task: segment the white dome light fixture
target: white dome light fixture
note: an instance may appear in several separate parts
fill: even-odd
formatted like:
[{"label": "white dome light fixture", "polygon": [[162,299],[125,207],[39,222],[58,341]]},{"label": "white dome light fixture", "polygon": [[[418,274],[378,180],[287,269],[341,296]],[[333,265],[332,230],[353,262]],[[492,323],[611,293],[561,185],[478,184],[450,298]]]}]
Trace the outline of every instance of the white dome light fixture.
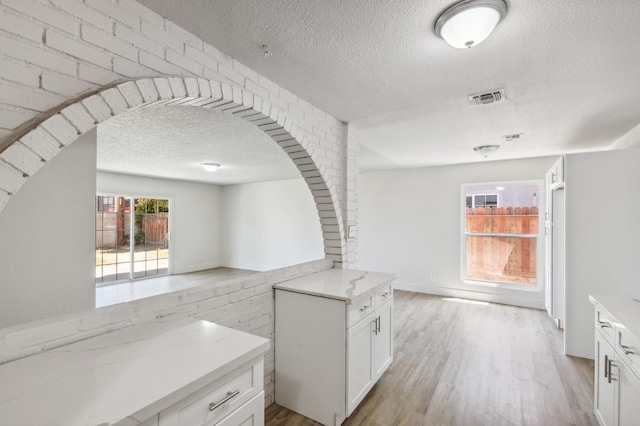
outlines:
[{"label": "white dome light fixture", "polygon": [[485,40],[491,33],[505,15],[507,11],[507,5],[504,0],[464,0],[453,5],[444,11],[436,20],[434,26],[434,31],[437,36],[443,39],[449,44],[454,47],[463,49],[475,46]]},{"label": "white dome light fixture", "polygon": [[477,146],[473,148],[474,151],[486,158],[491,154],[496,151],[500,148],[500,145],[484,145],[482,146]]},{"label": "white dome light fixture", "polygon": [[214,172],[218,170],[220,166],[220,164],[214,163],[202,163],[201,165],[205,171],[210,172]]}]

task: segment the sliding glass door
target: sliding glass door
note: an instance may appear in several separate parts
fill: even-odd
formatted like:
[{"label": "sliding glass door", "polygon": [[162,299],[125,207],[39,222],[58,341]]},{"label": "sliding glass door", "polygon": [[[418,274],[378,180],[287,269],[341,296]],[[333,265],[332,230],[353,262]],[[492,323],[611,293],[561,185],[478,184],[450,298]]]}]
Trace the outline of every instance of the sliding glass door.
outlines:
[{"label": "sliding glass door", "polygon": [[164,274],[168,274],[169,256],[169,200],[161,198],[146,198],[121,195],[96,195],[96,271],[95,280],[98,285]]}]

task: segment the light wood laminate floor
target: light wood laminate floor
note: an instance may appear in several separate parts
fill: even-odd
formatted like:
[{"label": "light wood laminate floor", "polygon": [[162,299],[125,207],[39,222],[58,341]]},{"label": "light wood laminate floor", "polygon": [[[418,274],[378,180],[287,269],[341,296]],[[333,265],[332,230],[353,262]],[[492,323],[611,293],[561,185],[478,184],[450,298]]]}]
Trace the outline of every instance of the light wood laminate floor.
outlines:
[{"label": "light wood laminate floor", "polygon": [[[395,290],[395,349],[394,362],[365,399],[343,425],[370,425],[374,426],[403,425],[452,425],[459,426],[532,425],[551,426],[574,425],[598,425],[593,414],[593,361],[562,355],[562,333],[544,311],[493,304],[483,305],[448,301],[439,297]],[[274,404],[266,409],[266,426],[318,425],[313,421]]]}]

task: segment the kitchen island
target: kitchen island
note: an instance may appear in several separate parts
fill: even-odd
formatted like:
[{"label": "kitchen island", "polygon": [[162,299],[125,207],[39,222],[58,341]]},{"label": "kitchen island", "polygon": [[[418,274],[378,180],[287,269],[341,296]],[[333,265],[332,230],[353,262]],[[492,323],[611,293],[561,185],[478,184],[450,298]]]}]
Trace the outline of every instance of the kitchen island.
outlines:
[{"label": "kitchen island", "polygon": [[[263,355],[269,348],[269,340],[227,328],[210,322],[188,318],[164,318],[135,325],[0,365],[0,423],[15,426],[39,426],[150,425],[200,424],[205,420],[209,426],[228,418],[247,405],[253,411],[246,416],[253,419],[252,424],[259,424],[264,413],[263,372]],[[177,412],[185,419],[196,419],[192,423],[172,422]]]}]

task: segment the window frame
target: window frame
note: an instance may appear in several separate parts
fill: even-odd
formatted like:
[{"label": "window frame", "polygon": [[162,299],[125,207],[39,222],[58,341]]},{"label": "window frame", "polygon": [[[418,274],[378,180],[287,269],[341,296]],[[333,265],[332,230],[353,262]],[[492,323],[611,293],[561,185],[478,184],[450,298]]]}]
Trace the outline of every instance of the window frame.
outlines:
[{"label": "window frame", "polygon": [[[544,197],[540,197],[540,191],[544,191],[544,180],[540,179],[535,179],[531,180],[494,181],[490,182],[468,183],[461,184],[460,201],[460,238],[459,242],[460,246],[460,283],[477,287],[487,287],[517,290],[527,292],[541,292],[544,288],[544,220],[545,202]],[[516,186],[537,185],[539,190],[536,194],[536,198],[538,210],[538,230],[537,234],[509,234],[475,233],[470,234],[466,232],[466,191],[468,188],[487,187],[489,186],[498,187]],[[467,238],[469,235],[476,236],[490,236],[524,238],[536,238],[536,283],[534,286],[511,283],[505,283],[466,279],[467,255]],[[477,195],[495,195],[486,193]],[[498,205],[500,200],[498,196]],[[469,194],[473,196],[477,194]]]},{"label": "window frame", "polygon": [[133,250],[135,246],[131,245],[130,260],[131,270],[128,278],[104,282],[93,282],[96,287],[106,286],[114,284],[118,284],[156,278],[171,275],[173,274],[173,244],[170,236],[173,232],[173,214],[174,204],[173,197],[162,195],[141,195],[140,193],[120,192],[96,191],[95,197],[113,197],[115,201],[119,197],[129,199],[130,207],[129,215],[131,215],[129,226],[129,236],[135,235],[135,200],[140,198],[168,200],[169,205],[168,234],[167,246],[168,246],[167,272],[163,274],[135,277],[135,263]]}]

